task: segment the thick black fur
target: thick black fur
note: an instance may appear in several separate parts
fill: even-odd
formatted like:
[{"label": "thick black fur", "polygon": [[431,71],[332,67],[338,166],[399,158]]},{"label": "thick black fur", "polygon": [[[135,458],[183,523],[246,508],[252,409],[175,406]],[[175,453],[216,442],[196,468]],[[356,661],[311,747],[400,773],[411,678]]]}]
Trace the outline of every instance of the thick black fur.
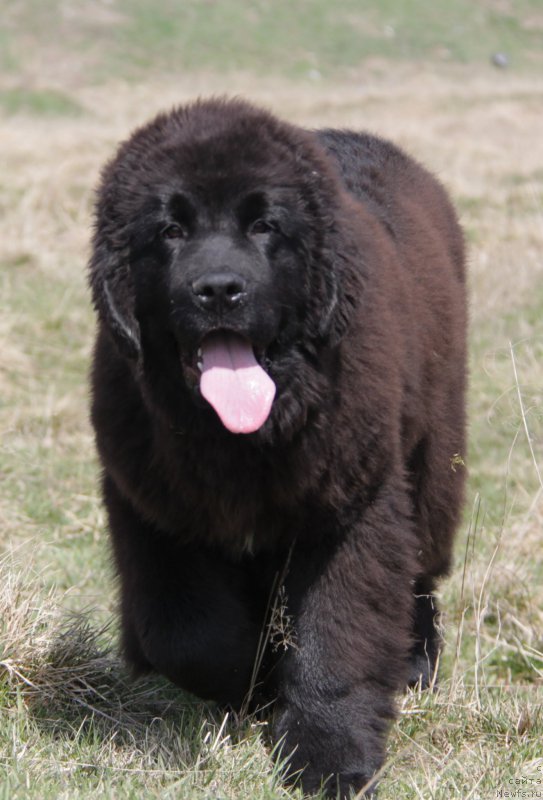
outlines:
[{"label": "thick black fur", "polygon": [[[461,506],[464,475],[457,456],[464,454],[465,310],[463,239],[451,205],[437,180],[397,148],[373,136],[344,131],[306,132],[238,100],[198,102],[160,117],[134,133],[104,170],[98,197],[90,279],[98,321],[92,380],[92,418],[104,474],[104,493],[121,590],[123,638],[127,657],[137,670],[155,669],[195,694],[239,707],[249,690],[260,634],[267,624],[271,638],[257,677],[257,698],[275,698],[275,735],[307,792],[325,782],[331,795],[360,789],[381,766],[396,693],[408,682],[428,683],[434,671],[439,642],[435,630],[434,582],[449,568],[452,541]],[[207,331],[225,327],[247,337],[278,388],[270,416],[260,431],[247,435],[230,433],[199,394],[196,351]],[[207,309],[194,300],[194,282],[227,271],[244,285],[244,302],[232,308]],[[280,581],[279,602],[270,624],[270,597]]]}]

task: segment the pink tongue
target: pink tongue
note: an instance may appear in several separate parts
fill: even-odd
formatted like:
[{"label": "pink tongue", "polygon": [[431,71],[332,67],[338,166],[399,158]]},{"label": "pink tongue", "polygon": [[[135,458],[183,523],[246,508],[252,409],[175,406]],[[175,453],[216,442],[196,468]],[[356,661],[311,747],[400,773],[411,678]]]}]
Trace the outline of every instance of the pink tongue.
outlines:
[{"label": "pink tongue", "polygon": [[251,344],[246,340],[236,334],[225,331],[208,335],[201,344],[203,366],[200,384],[200,389],[203,396],[214,408],[225,427],[233,433],[250,433],[259,429],[268,417],[275,394],[276,387],[272,380],[256,361]]}]

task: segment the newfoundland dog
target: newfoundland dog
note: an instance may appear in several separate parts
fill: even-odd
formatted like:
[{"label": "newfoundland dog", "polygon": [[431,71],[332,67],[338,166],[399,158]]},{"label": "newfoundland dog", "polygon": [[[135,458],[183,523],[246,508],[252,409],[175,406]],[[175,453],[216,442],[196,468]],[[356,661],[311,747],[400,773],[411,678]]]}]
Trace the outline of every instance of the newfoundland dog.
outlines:
[{"label": "newfoundland dog", "polygon": [[344,130],[304,131],[240,100],[212,100],[177,108],[134,132],[104,169],[98,194],[90,280],[98,321],[92,378],[92,416],[103,473],[103,490],[120,584],[124,652],[136,671],[156,670],[191,693],[236,707],[274,702],[273,737],[307,793],[324,785],[331,797],[361,790],[381,766],[396,693],[408,683],[429,684],[435,672],[440,641],[434,626],[436,578],[447,572],[464,483],[465,293],[463,240],[456,216],[439,182],[396,146],[371,135]]}]

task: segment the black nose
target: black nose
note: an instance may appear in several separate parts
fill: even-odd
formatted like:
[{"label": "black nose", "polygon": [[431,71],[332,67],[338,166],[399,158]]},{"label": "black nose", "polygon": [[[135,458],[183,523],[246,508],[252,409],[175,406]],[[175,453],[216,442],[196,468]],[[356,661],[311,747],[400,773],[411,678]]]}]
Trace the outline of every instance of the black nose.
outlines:
[{"label": "black nose", "polygon": [[227,271],[208,274],[197,279],[192,282],[192,290],[197,303],[206,310],[221,311],[233,309],[240,305],[246,297],[246,282],[239,276],[234,273]]}]

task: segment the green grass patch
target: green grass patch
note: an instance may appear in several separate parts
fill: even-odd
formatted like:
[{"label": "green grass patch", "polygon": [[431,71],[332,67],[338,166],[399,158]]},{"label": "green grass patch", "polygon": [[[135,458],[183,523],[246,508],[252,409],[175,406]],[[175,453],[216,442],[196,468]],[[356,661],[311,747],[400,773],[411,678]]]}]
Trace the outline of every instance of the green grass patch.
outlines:
[{"label": "green grass patch", "polygon": [[82,113],[82,108],[71,98],[62,92],[50,89],[34,90],[22,88],[0,90],[0,108],[4,113],[11,114],[25,113],[40,116],[76,116]]},{"label": "green grass patch", "polygon": [[[249,4],[242,0],[211,2],[171,0],[123,0],[115,5],[103,2],[82,4],[76,13],[58,0],[43,5],[35,0],[22,0],[15,9],[7,0],[1,0],[0,10],[9,8],[9,23],[3,34],[7,53],[20,53],[17,62],[7,57],[6,69],[18,69],[29,53],[32,58],[51,58],[52,46],[67,57],[67,70],[75,66],[85,81],[103,81],[113,76],[134,79],[157,72],[211,71],[221,74],[241,70],[263,75],[330,77],[361,67],[367,59],[378,59],[489,64],[493,52],[505,52],[515,70],[541,60],[543,45],[543,27],[537,15],[539,0],[520,0],[514,4],[480,4],[462,0],[407,0],[403,2],[343,0],[332,4],[323,0],[306,0],[297,4],[284,0],[262,0]],[[9,101],[14,104],[58,105],[51,98],[14,97]]]}]

